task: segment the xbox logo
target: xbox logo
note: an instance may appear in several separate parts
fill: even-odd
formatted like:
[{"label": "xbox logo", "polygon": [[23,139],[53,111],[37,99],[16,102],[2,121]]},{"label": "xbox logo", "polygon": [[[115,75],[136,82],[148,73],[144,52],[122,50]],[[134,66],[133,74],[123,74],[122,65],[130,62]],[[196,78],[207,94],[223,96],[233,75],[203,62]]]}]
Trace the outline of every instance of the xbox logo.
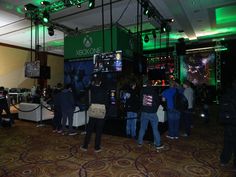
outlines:
[{"label": "xbox logo", "polygon": [[84,46],[88,48],[91,47],[91,46],[93,42],[92,36],[91,38],[89,35],[86,35],[83,40],[83,42]]}]

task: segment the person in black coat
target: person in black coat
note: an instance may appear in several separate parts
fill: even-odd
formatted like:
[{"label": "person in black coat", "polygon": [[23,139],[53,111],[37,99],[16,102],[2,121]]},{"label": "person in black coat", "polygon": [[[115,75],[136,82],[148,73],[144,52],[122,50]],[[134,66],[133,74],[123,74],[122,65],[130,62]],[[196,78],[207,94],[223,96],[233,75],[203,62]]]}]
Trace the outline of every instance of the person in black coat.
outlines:
[{"label": "person in black coat", "polygon": [[[86,132],[86,134],[83,145],[79,148],[83,151],[87,151],[89,142],[90,142],[91,136],[94,129],[95,129],[95,135],[96,133],[95,142],[95,148],[94,146],[95,152],[100,152],[101,150],[101,138],[105,121],[105,120],[106,119],[102,118],[89,117],[89,120]],[[91,99],[90,103],[93,104],[100,104],[105,105],[107,111],[108,103],[108,96],[107,94],[108,92],[105,86],[106,85],[103,85],[101,77],[96,75],[94,78],[94,80],[92,83],[91,90],[90,88]]]},{"label": "person in black coat", "polygon": [[53,92],[52,99],[53,101],[54,115],[52,122],[53,126],[53,132],[57,132],[60,133],[62,132],[61,128],[62,130],[62,122],[61,124],[62,117],[62,113],[60,105],[60,97],[62,89],[62,84],[60,83],[59,82]]},{"label": "person in black coat", "polygon": [[224,126],[224,143],[222,152],[220,156],[220,161],[222,166],[223,166],[227,165],[232,157],[233,157],[233,167],[235,171],[236,169],[236,80],[232,83],[232,87],[223,94],[220,100],[220,119]]},{"label": "person in black coat", "polygon": [[73,126],[73,118],[75,107],[75,102],[74,97],[72,91],[71,85],[69,83],[61,92],[59,100],[60,100],[60,108],[62,112],[62,128],[63,134],[67,134],[66,128],[66,124],[68,120],[69,130],[68,135],[74,135],[78,134],[74,131]]},{"label": "person in black coat", "polygon": [[127,113],[126,118],[127,118],[126,125],[126,135],[129,137],[136,138],[136,126],[138,114],[139,108],[139,95],[136,89],[137,86],[135,82],[131,82],[130,87],[127,91],[126,96],[126,101],[125,105]]},{"label": "person in black coat", "polygon": [[156,149],[160,149],[164,148],[164,146],[161,142],[161,139],[160,134],[158,128],[158,121],[157,110],[160,104],[160,102],[158,94],[156,90],[151,85],[150,81],[146,78],[145,77],[144,83],[145,83],[142,89],[141,90],[140,98],[141,104],[141,108],[140,127],[138,141],[138,145],[139,147],[142,146],[145,133],[147,129],[147,128],[149,121],[152,127],[153,136],[154,140],[154,144]]}]

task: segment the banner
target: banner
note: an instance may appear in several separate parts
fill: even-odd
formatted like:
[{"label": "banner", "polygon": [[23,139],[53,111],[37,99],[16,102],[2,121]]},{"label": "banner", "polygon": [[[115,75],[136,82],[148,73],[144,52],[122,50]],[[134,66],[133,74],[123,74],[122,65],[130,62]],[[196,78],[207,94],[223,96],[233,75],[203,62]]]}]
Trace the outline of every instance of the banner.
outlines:
[{"label": "banner", "polygon": [[[136,49],[135,43],[135,38],[133,38],[131,34],[124,30],[117,27],[113,27],[112,30],[112,46],[111,43],[111,30],[107,28],[104,32],[104,40],[103,42],[102,31],[94,31],[89,33],[79,34],[75,36],[69,36],[65,37],[64,54],[65,60],[74,59],[78,59],[89,58],[93,57],[94,54],[97,54],[105,52],[109,52],[118,50],[122,50],[124,54],[124,56],[129,57],[133,57],[133,53]],[[103,50],[103,46],[104,44],[104,48]]]}]

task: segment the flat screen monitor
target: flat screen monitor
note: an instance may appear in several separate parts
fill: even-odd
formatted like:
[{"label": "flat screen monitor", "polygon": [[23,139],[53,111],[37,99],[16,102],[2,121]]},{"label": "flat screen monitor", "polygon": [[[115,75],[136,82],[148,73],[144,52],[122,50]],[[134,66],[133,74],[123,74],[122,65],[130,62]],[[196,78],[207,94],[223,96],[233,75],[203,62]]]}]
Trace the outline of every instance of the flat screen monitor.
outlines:
[{"label": "flat screen monitor", "polygon": [[26,62],[25,65],[25,77],[33,78],[38,77],[40,77],[40,61],[36,60],[38,61]]},{"label": "flat screen monitor", "polygon": [[122,70],[122,51],[114,51],[116,52],[112,52],[97,54],[95,54],[93,58],[94,70],[94,72],[121,72]]}]

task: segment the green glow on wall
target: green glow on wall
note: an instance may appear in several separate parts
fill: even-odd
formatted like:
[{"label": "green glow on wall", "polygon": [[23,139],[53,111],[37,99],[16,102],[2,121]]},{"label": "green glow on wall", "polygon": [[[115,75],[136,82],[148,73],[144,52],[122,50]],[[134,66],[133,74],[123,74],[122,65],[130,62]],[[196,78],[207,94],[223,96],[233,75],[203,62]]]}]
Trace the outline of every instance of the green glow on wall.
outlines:
[{"label": "green glow on wall", "polygon": [[206,32],[206,33],[196,37],[199,39],[207,39],[222,37],[228,35],[232,35],[236,34],[236,27],[227,27],[229,28],[224,28],[209,30],[211,29],[207,30],[209,32]]},{"label": "green glow on wall", "polygon": [[236,5],[232,6],[221,7],[216,9],[215,8],[216,24],[220,25],[221,24],[231,23],[236,22]]},{"label": "green glow on wall", "polygon": [[47,43],[47,46],[56,46],[54,47],[59,46],[64,46],[64,40],[57,40],[55,41],[51,41]]}]

